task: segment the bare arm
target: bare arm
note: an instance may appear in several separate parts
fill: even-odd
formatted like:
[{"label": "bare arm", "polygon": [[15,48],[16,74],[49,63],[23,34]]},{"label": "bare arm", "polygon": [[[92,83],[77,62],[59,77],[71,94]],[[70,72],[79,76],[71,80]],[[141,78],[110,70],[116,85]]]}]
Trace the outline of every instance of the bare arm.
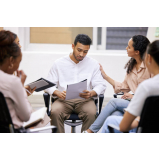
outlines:
[{"label": "bare arm", "polygon": [[134,128],[138,127],[135,125],[135,122],[133,124],[134,119],[135,120],[136,116],[133,115],[126,111],[121,122],[119,128],[120,126],[120,131],[124,132],[127,131],[128,131],[134,127]]},{"label": "bare arm", "polygon": [[104,79],[108,82],[114,87],[115,87],[115,85],[114,80],[107,75],[103,69],[102,65],[100,63],[100,70]]}]

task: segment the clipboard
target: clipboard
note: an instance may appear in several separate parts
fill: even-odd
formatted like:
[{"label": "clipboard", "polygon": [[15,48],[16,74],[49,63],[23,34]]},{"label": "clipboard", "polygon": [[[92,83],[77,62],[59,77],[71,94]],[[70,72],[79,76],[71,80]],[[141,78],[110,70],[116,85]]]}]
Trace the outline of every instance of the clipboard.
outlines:
[{"label": "clipboard", "polygon": [[36,87],[36,82],[40,82],[38,81],[42,80],[46,82],[48,83],[45,85],[46,86],[36,88],[36,90],[34,91],[38,92],[46,89],[52,87],[56,85],[56,84],[53,83],[43,78],[41,78],[27,85],[29,86],[33,83],[34,83]]}]

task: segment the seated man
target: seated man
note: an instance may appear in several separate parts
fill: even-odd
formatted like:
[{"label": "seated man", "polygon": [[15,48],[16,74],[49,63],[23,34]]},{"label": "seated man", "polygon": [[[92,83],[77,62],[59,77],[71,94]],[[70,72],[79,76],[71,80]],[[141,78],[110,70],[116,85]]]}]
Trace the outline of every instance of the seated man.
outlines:
[{"label": "seated man", "polygon": [[[66,56],[59,59],[55,61],[52,67],[49,72],[47,79],[57,85],[46,90],[49,94],[58,97],[56,101],[52,104],[51,109],[51,124],[57,126],[58,132],[60,133],[64,133],[64,120],[68,119],[73,111],[78,114],[79,118],[83,121],[81,132],[85,130],[95,121],[96,117],[96,108],[93,97],[95,97],[105,92],[106,85],[102,76],[99,67],[100,69],[99,63],[95,60],[86,56],[90,48],[91,40],[88,36],[83,34],[78,34],[72,46],[73,52]],[[83,93],[80,93],[80,97],[85,99],[79,99],[65,100],[66,94],[67,85],[76,83],[84,80],[87,79],[87,90],[83,91]]]}]

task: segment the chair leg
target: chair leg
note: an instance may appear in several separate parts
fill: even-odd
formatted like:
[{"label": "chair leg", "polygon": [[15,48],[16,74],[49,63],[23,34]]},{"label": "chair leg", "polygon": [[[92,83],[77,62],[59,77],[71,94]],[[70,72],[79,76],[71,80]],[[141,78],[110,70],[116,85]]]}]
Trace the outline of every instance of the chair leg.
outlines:
[{"label": "chair leg", "polygon": [[[76,127],[75,126],[71,126],[71,133],[76,133]],[[76,121],[77,120],[72,120],[72,123],[75,123]]]},{"label": "chair leg", "polygon": [[75,126],[73,127],[72,125],[71,129],[71,133],[76,133],[76,127]]}]

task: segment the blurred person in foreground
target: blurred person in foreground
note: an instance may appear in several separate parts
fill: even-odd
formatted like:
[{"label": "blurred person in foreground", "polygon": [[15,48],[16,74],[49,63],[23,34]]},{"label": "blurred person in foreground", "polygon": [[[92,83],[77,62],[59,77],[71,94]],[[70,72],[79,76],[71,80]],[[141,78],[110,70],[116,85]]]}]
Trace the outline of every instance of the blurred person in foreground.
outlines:
[{"label": "blurred person in foreground", "polygon": [[113,124],[119,127],[120,129],[120,131],[115,130],[116,133],[124,132],[128,131],[131,133],[136,132],[140,118],[141,113],[145,102],[146,98],[150,96],[159,95],[159,40],[157,40],[153,42],[148,46],[147,51],[145,58],[145,62],[148,69],[150,73],[151,73],[155,76],[154,77],[144,81],[139,85],[132,100],[128,106],[125,110],[126,111],[123,117],[121,116],[111,116],[107,118],[102,128],[102,133],[109,133],[108,125],[111,124]]},{"label": "blurred person in foreground", "polygon": [[[15,40],[12,32],[3,30],[1,31],[0,32],[0,90],[3,94],[6,100],[6,102],[8,106],[12,120],[15,129],[21,128],[23,126],[23,122],[24,122],[28,121],[30,117],[33,110],[28,100],[26,92],[24,86],[25,81],[27,76],[25,74],[22,70],[18,71],[19,65],[22,59],[22,55],[20,47],[14,42]],[[34,126],[35,127],[42,127],[48,125],[50,125],[50,118],[46,115],[45,114],[44,120]],[[17,76],[13,75],[14,71],[15,73],[17,70]]]}]

